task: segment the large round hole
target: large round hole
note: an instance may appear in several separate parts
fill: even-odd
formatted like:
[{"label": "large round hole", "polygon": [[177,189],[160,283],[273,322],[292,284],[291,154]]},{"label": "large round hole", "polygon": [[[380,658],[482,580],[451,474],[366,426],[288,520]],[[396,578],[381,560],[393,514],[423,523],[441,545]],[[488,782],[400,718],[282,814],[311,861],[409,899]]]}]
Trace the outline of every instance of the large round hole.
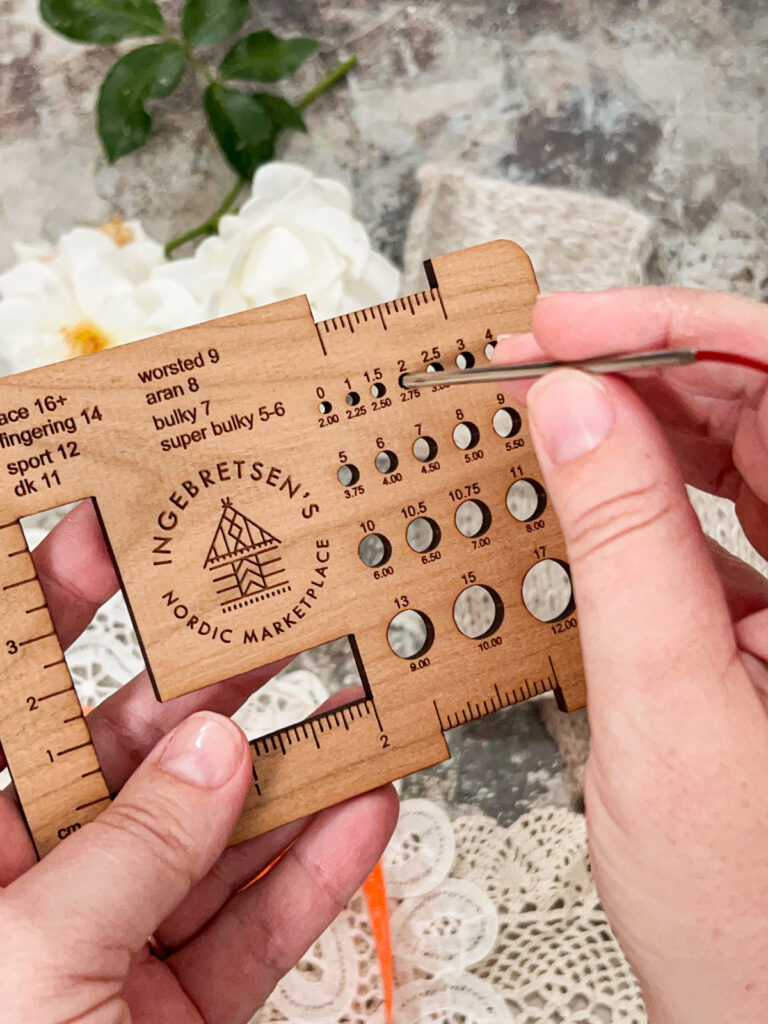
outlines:
[{"label": "large round hole", "polygon": [[510,407],[504,407],[496,411],[492,420],[494,430],[501,438],[509,438],[514,436],[519,433],[522,425],[522,420],[520,414],[514,409]]},{"label": "large round hole", "polygon": [[464,502],[456,508],[455,519],[456,526],[460,533],[469,538],[476,538],[486,533],[490,526],[492,519],[490,510],[486,504],[476,499],[472,499]]},{"label": "large round hole", "polygon": [[461,352],[456,357],[456,364],[459,369],[464,370],[472,368],[475,364],[475,359],[473,354],[469,352]]},{"label": "large round hole", "polygon": [[428,651],[434,639],[434,628],[428,616],[422,612],[411,609],[407,609],[398,613],[390,622],[387,631],[387,640],[392,651],[398,656],[404,659],[410,659],[421,656]]},{"label": "large round hole", "polygon": [[547,501],[546,493],[543,487],[535,480],[524,478],[514,482],[507,491],[506,502],[508,510],[515,519],[521,522],[528,522],[538,518],[542,515],[546,507]]},{"label": "large round hole", "polygon": [[536,618],[543,622],[555,622],[571,614],[575,606],[569,568],[565,562],[557,559],[544,559],[532,566],[525,575],[522,586],[523,601],[528,611]]},{"label": "large round hole", "polygon": [[437,442],[432,438],[423,436],[416,439],[413,445],[413,453],[416,459],[423,463],[431,462],[436,458],[438,451],[438,447]]},{"label": "large round hole", "polygon": [[337,475],[339,482],[345,487],[351,486],[357,483],[360,476],[358,468],[354,464],[347,463],[340,466],[338,470]]},{"label": "large round hole", "polygon": [[454,621],[459,630],[466,636],[473,639],[478,639],[486,637],[497,631],[502,623],[504,612],[503,602],[500,597],[492,588],[482,585],[472,585],[461,592],[456,599],[453,610]]},{"label": "large round hole", "polygon": [[386,475],[392,473],[396,470],[398,463],[398,459],[395,453],[389,450],[384,450],[377,453],[375,460],[375,465],[379,472]]},{"label": "large round hole", "polygon": [[424,553],[434,549],[439,545],[441,534],[440,529],[436,522],[429,517],[419,517],[410,521],[406,530],[406,540],[410,547],[417,553]]},{"label": "large round hole", "polygon": [[453,433],[453,438],[454,442],[459,449],[465,451],[474,448],[478,444],[480,437],[479,431],[475,424],[466,421],[462,421],[455,426]]},{"label": "large round hole", "polygon": [[358,552],[361,560],[367,567],[376,568],[387,563],[391,555],[391,546],[387,538],[380,534],[376,533],[366,534],[360,542]]}]

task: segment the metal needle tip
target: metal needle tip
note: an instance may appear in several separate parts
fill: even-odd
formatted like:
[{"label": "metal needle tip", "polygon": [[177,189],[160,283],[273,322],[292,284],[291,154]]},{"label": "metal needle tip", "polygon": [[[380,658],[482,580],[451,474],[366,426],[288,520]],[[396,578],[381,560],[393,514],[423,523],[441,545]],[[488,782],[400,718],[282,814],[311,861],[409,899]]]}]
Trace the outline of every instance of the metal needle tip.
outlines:
[{"label": "metal needle tip", "polygon": [[631,370],[661,368],[672,366],[688,365],[696,361],[696,349],[676,349],[634,353],[623,353],[570,362],[545,361],[522,364],[497,365],[463,370],[432,370],[403,374],[400,378],[400,385],[408,390],[435,385],[447,385],[496,382],[536,378],[554,369],[571,368],[593,373],[627,372]]}]

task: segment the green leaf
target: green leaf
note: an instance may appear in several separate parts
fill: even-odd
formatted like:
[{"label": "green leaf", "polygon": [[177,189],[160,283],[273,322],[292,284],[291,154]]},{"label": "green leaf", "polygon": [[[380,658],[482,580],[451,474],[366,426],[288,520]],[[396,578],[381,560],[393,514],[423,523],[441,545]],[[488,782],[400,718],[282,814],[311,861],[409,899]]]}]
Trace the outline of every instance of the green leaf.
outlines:
[{"label": "green leaf", "polygon": [[277,133],[270,117],[259,100],[245,93],[214,83],[205,90],[203,101],[209,124],[228,162],[241,177],[249,178],[258,165],[272,158]]},{"label": "green leaf", "polygon": [[240,29],[248,16],[250,8],[250,0],[187,0],[182,17],[182,31],[187,43],[193,48],[213,45],[226,39]]},{"label": "green leaf", "polygon": [[253,81],[274,82],[295,72],[302,63],[318,48],[319,44],[316,40],[300,37],[282,40],[269,31],[260,31],[247,36],[235,44],[223,59],[219,69],[223,78]]},{"label": "green leaf", "polygon": [[114,162],[120,157],[140,147],[147,140],[153,121],[144,106],[146,99],[169,96],[178,85],[185,68],[185,55],[177,43],[167,42],[141,47],[127,54],[115,63],[103,81],[98,100],[98,130],[109,161]]},{"label": "green leaf", "polygon": [[128,37],[156,35],[163,31],[164,25],[162,14],[154,0],[40,0],[40,13],[42,20],[59,33],[78,41],[109,45]]},{"label": "green leaf", "polygon": [[307,133],[307,128],[299,109],[279,96],[267,93],[257,93],[252,96],[253,100],[258,100],[277,129],[290,129]]}]

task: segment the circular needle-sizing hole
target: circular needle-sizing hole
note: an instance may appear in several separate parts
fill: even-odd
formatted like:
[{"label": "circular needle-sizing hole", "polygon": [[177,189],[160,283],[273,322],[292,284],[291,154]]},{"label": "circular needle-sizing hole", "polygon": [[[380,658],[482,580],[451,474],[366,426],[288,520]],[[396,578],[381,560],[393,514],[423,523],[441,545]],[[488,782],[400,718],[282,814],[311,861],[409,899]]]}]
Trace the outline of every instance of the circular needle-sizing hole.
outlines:
[{"label": "circular needle-sizing hole", "polygon": [[384,475],[392,473],[396,470],[398,463],[398,459],[396,454],[390,450],[384,450],[377,453],[375,460],[375,465],[377,470]]},{"label": "circular needle-sizing hole", "polygon": [[492,518],[490,510],[484,502],[475,499],[471,499],[462,503],[457,507],[455,515],[455,524],[460,533],[467,538],[474,538],[479,537],[486,533],[491,524]]},{"label": "circular needle-sizing hole", "polygon": [[439,372],[443,370],[443,366],[440,362],[434,361],[429,363],[426,367],[426,372]]},{"label": "circular needle-sizing hole", "polygon": [[494,340],[487,342],[484,351],[486,358],[490,360],[493,354],[493,352],[497,344],[498,343]]},{"label": "circular needle-sizing hole", "polygon": [[547,497],[544,488],[535,480],[524,478],[514,482],[507,491],[506,502],[507,508],[511,515],[520,522],[529,522],[539,518],[543,513],[547,504]]},{"label": "circular needle-sizing hole", "polygon": [[454,620],[458,629],[466,636],[472,639],[481,639],[489,636],[498,630],[504,618],[504,607],[500,596],[490,587],[476,584],[464,589],[455,600],[453,611]]},{"label": "circular needle-sizing hole", "polygon": [[434,638],[434,628],[432,622],[425,613],[412,609],[407,609],[396,614],[389,624],[387,631],[387,639],[391,649],[398,657],[408,660],[418,657],[426,653],[432,645]]},{"label": "circular needle-sizing hole", "polygon": [[543,559],[530,568],[523,579],[522,590],[523,603],[532,616],[542,622],[550,623],[558,621],[570,615],[575,606],[569,568],[566,563],[558,559]]},{"label": "circular needle-sizing hole", "polygon": [[509,438],[518,434],[522,426],[522,420],[520,414],[514,409],[510,407],[504,407],[497,410],[493,417],[493,428],[497,435],[503,438]]},{"label": "circular needle-sizing hole", "polygon": [[479,442],[480,434],[476,425],[467,421],[462,421],[456,425],[453,431],[453,439],[456,446],[462,451],[466,451],[476,447]]},{"label": "circular needle-sizing hole", "polygon": [[360,476],[358,468],[350,463],[346,463],[338,468],[337,477],[342,486],[347,487],[354,485],[358,481]]},{"label": "circular needle-sizing hole", "polygon": [[457,368],[464,370],[472,368],[475,364],[475,359],[472,353],[466,352],[461,352],[456,357],[456,364]]},{"label": "circular needle-sizing hole", "polygon": [[371,395],[375,398],[380,398],[385,396],[386,392],[386,386],[382,383],[375,383],[370,387]]},{"label": "circular needle-sizing hole", "polygon": [[372,568],[377,568],[387,563],[391,555],[392,548],[387,538],[381,534],[371,533],[362,538],[358,550],[359,557],[366,566]]},{"label": "circular needle-sizing hole", "polygon": [[323,415],[329,414],[332,410],[332,403],[328,401],[320,401],[318,408],[319,412]]},{"label": "circular needle-sizing hole", "polygon": [[349,391],[346,396],[346,403],[350,406],[357,406],[360,402],[360,394],[354,391]]},{"label": "circular needle-sizing hole", "polygon": [[412,520],[408,525],[406,531],[406,540],[411,549],[420,554],[434,550],[439,544],[441,536],[440,528],[435,521],[427,517],[419,517]]},{"label": "circular needle-sizing hole", "polygon": [[414,457],[419,461],[423,463],[434,461],[438,452],[438,446],[436,441],[430,437],[423,436],[416,439],[412,449]]}]

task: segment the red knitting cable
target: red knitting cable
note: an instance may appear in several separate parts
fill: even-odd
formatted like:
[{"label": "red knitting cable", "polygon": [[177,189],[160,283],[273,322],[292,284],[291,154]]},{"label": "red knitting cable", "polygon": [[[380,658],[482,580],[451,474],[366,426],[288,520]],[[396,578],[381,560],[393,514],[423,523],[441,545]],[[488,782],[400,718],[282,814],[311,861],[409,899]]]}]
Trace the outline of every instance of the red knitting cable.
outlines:
[{"label": "red knitting cable", "polygon": [[751,357],[729,352],[713,350],[696,350],[696,362],[704,362],[708,361],[733,364],[768,373],[768,363]]}]

